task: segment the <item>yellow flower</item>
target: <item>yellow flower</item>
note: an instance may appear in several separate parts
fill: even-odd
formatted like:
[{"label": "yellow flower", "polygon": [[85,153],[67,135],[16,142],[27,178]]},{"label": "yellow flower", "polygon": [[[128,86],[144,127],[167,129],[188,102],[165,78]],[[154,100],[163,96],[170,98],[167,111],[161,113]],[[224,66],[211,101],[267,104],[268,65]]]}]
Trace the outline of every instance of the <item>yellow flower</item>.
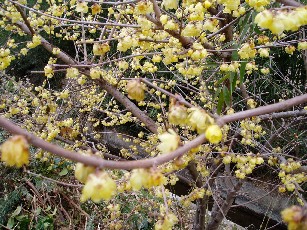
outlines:
[{"label": "yellow flower", "polygon": [[163,24],[161,25],[165,25],[166,24],[168,20],[168,16],[164,14],[160,16],[160,22]]},{"label": "yellow flower", "polygon": [[215,144],[219,143],[222,139],[222,133],[221,128],[217,125],[210,125],[205,132],[205,135],[207,139],[210,143]]},{"label": "yellow flower", "polygon": [[136,5],[134,13],[137,15],[142,14],[148,14],[153,12],[153,6],[151,2],[149,1],[139,1]]},{"label": "yellow flower", "polygon": [[39,45],[41,44],[41,37],[37,35],[33,35],[32,40],[32,42],[28,42],[27,44],[27,48],[34,48]]},{"label": "yellow flower", "polygon": [[81,201],[81,202],[85,202],[86,200],[91,199],[96,203],[100,202],[102,199],[105,200],[110,200],[112,196],[116,195],[116,184],[114,180],[105,172],[101,172],[96,174],[91,174],[89,175],[85,184],[82,190]]},{"label": "yellow flower", "polygon": [[53,69],[51,65],[46,65],[44,68],[44,72],[46,77],[48,78],[52,78],[54,74],[54,73]]},{"label": "yellow flower", "polygon": [[298,45],[298,50],[306,50],[307,48],[307,42],[299,42]]},{"label": "yellow flower", "polygon": [[254,44],[252,43],[246,43],[244,44],[243,44],[238,53],[241,59],[245,59],[254,58],[256,54],[256,49],[254,49]]},{"label": "yellow flower", "polygon": [[223,157],[223,163],[226,164],[230,164],[232,160],[232,157],[229,155],[225,155],[227,156]]},{"label": "yellow flower", "polygon": [[13,166],[20,167],[24,165],[24,164],[28,165],[29,163],[29,146],[27,141],[25,137],[20,135],[17,135],[10,138],[6,141],[0,146],[1,156],[1,161],[5,162],[8,166]]},{"label": "yellow flower", "polygon": [[92,14],[95,15],[101,12],[102,10],[100,5],[96,3],[91,6]]},{"label": "yellow flower", "polygon": [[252,99],[248,99],[247,101],[247,105],[252,109],[256,107],[257,103],[258,102],[256,102]]},{"label": "yellow flower", "polygon": [[163,0],[162,4],[166,10],[173,9],[177,9],[178,7],[178,5],[179,1],[177,0]]},{"label": "yellow flower", "polygon": [[141,101],[144,100],[145,96],[145,91],[144,93],[145,87],[140,81],[141,80],[134,79],[136,80],[130,80],[127,84],[126,88],[128,95],[129,98],[137,101]]},{"label": "yellow flower", "polygon": [[110,50],[110,47],[108,43],[98,44],[100,43],[95,43],[93,46],[93,51],[94,55],[103,55]]},{"label": "yellow flower", "polygon": [[157,147],[157,149],[163,153],[168,153],[173,151],[177,149],[179,145],[180,139],[180,138],[173,129],[169,129],[167,133],[166,131],[165,133],[159,135],[158,137],[161,142]]},{"label": "yellow flower", "polygon": [[159,220],[155,225],[155,230],[169,230],[173,229],[173,226],[178,222],[178,218],[173,213],[169,212],[164,216],[163,220]]},{"label": "yellow flower", "polygon": [[102,72],[100,68],[98,67],[93,67],[95,68],[91,68],[90,71],[90,77],[93,79],[99,79],[101,75]]},{"label": "yellow flower", "polygon": [[267,48],[260,48],[258,51],[258,52],[261,58],[262,57],[269,57],[269,49]]},{"label": "yellow flower", "polygon": [[66,69],[67,73],[66,71],[66,77],[69,78],[74,78],[78,76],[79,74],[79,70],[76,68],[68,68]]},{"label": "yellow flower", "polygon": [[178,125],[185,125],[187,120],[188,114],[187,115],[187,110],[184,106],[178,105],[173,105],[175,106],[171,106],[170,109],[168,116],[168,119],[171,124]]},{"label": "yellow flower", "polygon": [[291,55],[292,55],[296,48],[293,46],[288,46],[285,48],[285,52]]},{"label": "yellow flower", "polygon": [[193,128],[191,129],[196,129],[199,134],[202,133],[204,133],[208,127],[210,125],[214,123],[214,119],[209,116],[206,112],[198,108],[192,108],[188,109],[189,114],[188,117],[188,124]]},{"label": "yellow flower", "polygon": [[87,2],[78,2],[76,7],[76,11],[79,12],[87,13],[88,11],[88,9]]},{"label": "yellow flower", "polygon": [[80,182],[84,183],[86,182],[88,177],[91,173],[95,172],[95,167],[89,166],[87,166],[81,163],[77,163],[75,169],[75,176]]},{"label": "yellow flower", "polygon": [[295,205],[285,209],[281,212],[282,220],[288,224],[288,230],[302,230],[307,228],[307,219],[305,214],[306,212],[306,207],[302,207]]}]

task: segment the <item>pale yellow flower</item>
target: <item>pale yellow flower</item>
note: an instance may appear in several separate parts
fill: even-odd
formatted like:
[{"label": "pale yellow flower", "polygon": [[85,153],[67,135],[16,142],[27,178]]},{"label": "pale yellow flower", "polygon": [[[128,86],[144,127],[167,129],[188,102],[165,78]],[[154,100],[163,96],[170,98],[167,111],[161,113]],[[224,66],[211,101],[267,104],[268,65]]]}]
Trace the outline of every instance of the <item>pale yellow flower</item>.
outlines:
[{"label": "pale yellow flower", "polygon": [[91,166],[87,166],[81,163],[77,163],[75,169],[75,174],[76,180],[77,178],[80,182],[84,183],[86,182],[88,177],[91,173],[95,172],[95,170],[96,168]]},{"label": "pale yellow flower", "polygon": [[179,1],[177,0],[163,0],[162,4],[166,10],[173,9],[177,9],[178,7],[178,5]]},{"label": "pale yellow flower", "polygon": [[159,135],[158,137],[161,142],[157,147],[157,149],[163,153],[168,153],[173,151],[177,149],[179,145],[180,139],[180,138],[173,129],[169,129],[167,133],[166,131],[165,133]]},{"label": "pale yellow flower", "polygon": [[29,146],[27,141],[25,137],[20,135],[17,135],[10,138],[6,141],[0,146],[1,156],[1,161],[5,162],[8,166],[13,166],[20,167],[24,165],[28,165],[29,163]]},{"label": "pale yellow flower", "polygon": [[81,202],[85,202],[86,200],[91,199],[96,203],[100,202],[102,199],[105,200],[110,200],[112,196],[116,195],[116,184],[114,180],[105,172],[99,172],[101,173],[90,174],[87,179],[86,183],[82,190],[81,201]]},{"label": "pale yellow flower", "polygon": [[144,100],[145,96],[145,91],[144,93],[145,87],[140,81],[141,80],[134,79],[136,80],[130,80],[127,84],[126,88],[128,95],[129,98],[137,101],[141,101]]},{"label": "pale yellow flower", "polygon": [[221,128],[217,125],[210,125],[205,132],[205,136],[210,143],[215,144],[219,143],[222,139],[222,133]]}]

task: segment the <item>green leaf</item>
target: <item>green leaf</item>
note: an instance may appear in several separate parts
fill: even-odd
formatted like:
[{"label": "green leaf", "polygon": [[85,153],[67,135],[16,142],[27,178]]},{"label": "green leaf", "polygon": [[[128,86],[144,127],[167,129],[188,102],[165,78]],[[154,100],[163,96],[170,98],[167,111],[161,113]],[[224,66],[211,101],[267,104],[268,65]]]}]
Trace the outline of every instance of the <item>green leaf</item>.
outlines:
[{"label": "green leaf", "polygon": [[11,217],[15,217],[16,216],[20,214],[18,213],[20,213],[22,208],[20,207],[22,206],[18,206],[15,210],[11,215]]},{"label": "green leaf", "polygon": [[24,221],[24,220],[28,219],[28,215],[19,215],[21,216],[16,216],[16,220],[20,221]]},{"label": "green leaf", "polygon": [[10,229],[11,229],[15,226],[15,222],[14,218],[10,217],[7,223],[7,226],[6,227]]},{"label": "green leaf", "polygon": [[230,86],[230,90],[231,96],[234,91],[236,86],[237,78],[237,74],[232,74],[234,75],[230,78],[232,79],[230,83],[231,83]]},{"label": "green leaf", "polygon": [[226,80],[230,77],[229,73],[226,73],[225,76],[218,80],[216,83],[217,86],[224,82]]},{"label": "green leaf", "polygon": [[222,108],[224,104],[224,98],[223,91],[221,91],[219,97],[217,107],[217,112],[220,116],[220,114],[222,110]]},{"label": "green leaf", "polygon": [[64,176],[67,175],[68,171],[68,170],[69,169],[66,168],[62,169],[62,170],[59,174],[60,176]]},{"label": "green leaf", "polygon": [[245,72],[246,67],[247,63],[247,61],[245,61],[241,63],[240,70],[240,82],[243,83]]},{"label": "green leaf", "polygon": [[230,106],[231,99],[231,95],[229,90],[225,85],[223,88],[223,93],[224,101],[228,107],[229,106]]}]

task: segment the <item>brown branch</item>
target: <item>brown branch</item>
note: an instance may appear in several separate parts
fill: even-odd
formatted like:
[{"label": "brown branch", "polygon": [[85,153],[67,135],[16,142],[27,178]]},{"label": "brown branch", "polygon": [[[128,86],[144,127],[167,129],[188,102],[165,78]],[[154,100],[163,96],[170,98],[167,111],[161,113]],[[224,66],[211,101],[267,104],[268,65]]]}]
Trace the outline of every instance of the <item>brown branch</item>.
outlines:
[{"label": "brown branch", "polygon": [[[196,200],[197,205],[196,208],[196,212],[194,224],[194,229],[197,230],[202,230],[205,226],[205,220],[207,208],[207,204],[206,199],[202,198]],[[197,170],[196,165],[194,161],[192,161],[188,164],[187,168],[195,181],[198,188],[202,188],[203,186],[203,180],[202,176]]]},{"label": "brown branch", "polygon": [[307,102],[307,94],[303,94],[303,95],[298,96],[281,102],[265,106],[262,106],[257,108],[239,112],[229,115],[228,115],[218,118],[216,122],[221,126],[224,124],[240,120],[251,117],[256,116],[273,113],[273,112],[282,111],[290,108],[296,105],[302,104]]},{"label": "brown branch", "polygon": [[152,2],[154,11],[156,16],[156,19],[159,20],[160,20],[161,12],[161,11],[156,1],[157,0],[149,0]]},{"label": "brown branch", "polygon": [[42,176],[41,174],[37,174],[29,171],[27,170],[24,171],[29,174],[37,177],[42,178],[49,181],[65,186],[72,187],[83,187],[83,185],[81,184],[72,184],[59,181],[53,179],[48,177]]},{"label": "brown branch", "polygon": [[262,120],[276,119],[287,118],[303,116],[306,116],[307,114],[307,110],[293,110],[295,111],[290,111],[277,113],[261,115],[258,117]]},{"label": "brown branch", "polygon": [[303,6],[305,5],[294,0],[275,0],[278,2],[284,5],[289,6],[298,7]]},{"label": "brown branch", "polygon": [[60,147],[55,144],[50,143],[42,139],[31,134],[25,130],[16,125],[12,122],[7,119],[0,116],[0,126],[11,133],[25,136],[31,144],[37,147],[61,157],[72,160],[72,161],[81,162],[87,165],[94,166],[99,168],[120,169],[124,169],[128,170],[136,168],[147,168],[160,165],[170,161],[185,154],[191,149],[196,147],[202,144],[205,140],[205,134],[200,135],[193,140],[187,143],[183,146],[172,152],[167,154],[160,155],[156,157],[146,159],[131,161],[118,161],[106,160],[102,159],[97,156],[87,156],[71,151],[64,149]]},{"label": "brown branch", "polygon": [[216,210],[213,210],[211,214],[212,218],[211,220],[206,227],[207,230],[217,230],[222,221],[224,217],[227,213],[231,207],[232,204],[234,200],[238,190],[241,188],[242,184],[241,180],[240,182],[237,183],[231,191],[229,191],[223,204],[221,208]]},{"label": "brown branch", "polygon": [[[70,151],[64,149],[54,144],[45,141],[31,134],[25,130],[19,127],[12,122],[0,116],[0,126],[12,133],[17,134],[23,135],[27,137],[30,143],[37,147],[41,148],[56,155],[75,161],[84,163],[84,164],[103,168],[118,169],[127,169],[127,170],[135,168],[146,168],[159,165],[170,161],[176,158],[181,156],[187,152],[192,148],[197,147],[205,141],[205,135],[203,134],[174,151],[168,154],[161,155],[153,158],[145,159],[141,160],[120,162],[116,161],[112,161],[104,160],[95,156],[90,157]],[[244,119],[250,117],[287,109],[287,108],[303,103],[307,101],[307,94],[305,94],[288,100],[274,104],[260,107],[255,109],[244,111],[218,118],[217,123],[221,126],[226,123]]]}]

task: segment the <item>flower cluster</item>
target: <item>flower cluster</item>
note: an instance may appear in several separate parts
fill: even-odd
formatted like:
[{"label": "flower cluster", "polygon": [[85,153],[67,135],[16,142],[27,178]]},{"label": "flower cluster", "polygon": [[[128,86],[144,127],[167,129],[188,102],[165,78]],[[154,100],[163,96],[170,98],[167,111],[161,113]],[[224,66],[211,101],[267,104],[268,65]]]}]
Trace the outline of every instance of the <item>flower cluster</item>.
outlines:
[{"label": "flower cluster", "polygon": [[166,181],[166,179],[162,173],[157,169],[152,169],[154,168],[148,169],[144,169],[140,168],[142,169],[136,169],[132,170],[129,182],[132,189],[136,191],[140,190],[142,187],[146,188],[150,188],[154,186],[158,186],[164,184]]},{"label": "flower cluster", "polygon": [[232,162],[236,163],[236,167],[238,168],[235,172],[237,178],[243,179],[247,176],[245,175],[251,174],[256,166],[261,164],[265,162],[264,161],[263,158],[257,155],[255,155],[252,153],[247,153],[247,155],[246,156],[240,155],[235,156],[237,157],[231,157],[232,156],[228,155],[225,157],[224,156],[223,162],[229,163],[229,160],[230,156]]},{"label": "flower cluster", "polygon": [[203,188],[196,188],[192,190],[188,195],[184,196],[181,197],[181,202],[184,207],[188,207],[192,204],[191,203],[198,199],[200,199],[204,197],[205,195],[208,196],[212,195],[210,191]]},{"label": "flower cluster", "polygon": [[165,132],[159,135],[158,137],[161,142],[157,147],[158,150],[163,153],[168,153],[173,151],[177,149],[179,145],[180,141],[180,137],[178,136],[174,130],[170,129],[169,128],[168,132]]},{"label": "flower cluster", "polygon": [[0,71],[5,69],[10,65],[11,61],[15,59],[14,56],[10,55],[10,50],[8,49],[1,48],[0,51]]},{"label": "flower cluster", "polygon": [[247,59],[254,58],[257,52],[255,48],[254,43],[244,43],[241,47],[239,51],[238,52],[239,55],[241,59]]},{"label": "flower cluster", "polygon": [[174,214],[170,212],[168,213],[164,216],[163,215],[163,219],[159,220],[155,225],[155,230],[172,230],[174,226],[178,221],[178,219],[175,214]]},{"label": "flower cluster", "polygon": [[246,1],[250,6],[254,8],[258,11],[263,11],[265,6],[269,5],[270,4],[270,0],[246,0]]},{"label": "flower cluster", "polygon": [[38,35],[33,35],[32,40],[32,41],[27,43],[27,48],[34,48],[41,44],[41,37]]},{"label": "flower cluster", "polygon": [[255,21],[258,25],[259,26],[263,28],[268,29],[274,34],[280,34],[284,31],[295,31],[299,29],[299,27],[300,27],[307,24],[307,8],[305,7],[298,7],[291,10],[290,9],[284,10],[277,10],[275,11],[265,10],[261,12],[255,17]]},{"label": "flower cluster", "polygon": [[288,224],[288,230],[302,230],[307,228],[307,216],[306,207],[296,206],[291,206],[291,207],[285,209],[281,212],[282,220]]},{"label": "flower cluster", "polygon": [[[293,170],[297,169],[300,167],[300,163],[292,161],[294,162],[290,163],[287,166],[287,163],[282,165],[283,170],[280,171],[278,175],[283,185],[279,187],[279,191],[281,192],[285,192],[287,190],[291,192],[295,190],[296,183],[297,184],[299,184],[307,181],[307,178],[304,172],[300,173],[293,173]],[[289,173],[286,172],[288,171]]]},{"label": "flower cluster", "polygon": [[247,119],[240,121],[241,131],[240,133],[242,136],[243,137],[241,141],[242,144],[247,145],[254,146],[254,139],[257,139],[266,134],[265,130],[264,132],[261,125],[259,125],[260,121],[260,118],[254,117],[250,119]]},{"label": "flower cluster", "polygon": [[235,62],[228,64],[224,63],[220,65],[220,71],[225,72],[237,72],[239,70],[240,64],[241,63]]}]

